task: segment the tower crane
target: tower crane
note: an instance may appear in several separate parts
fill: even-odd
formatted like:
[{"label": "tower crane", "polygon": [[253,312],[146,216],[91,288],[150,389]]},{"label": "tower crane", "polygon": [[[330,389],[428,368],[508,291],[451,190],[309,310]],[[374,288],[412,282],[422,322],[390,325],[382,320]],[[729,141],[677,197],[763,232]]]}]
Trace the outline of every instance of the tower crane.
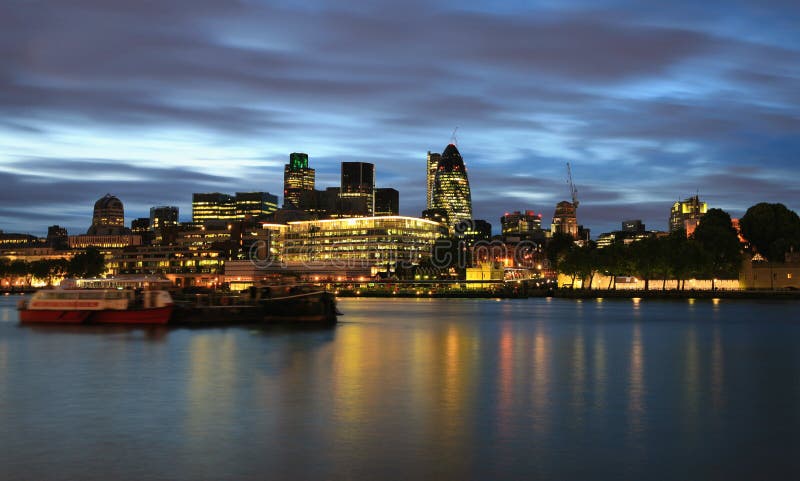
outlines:
[{"label": "tower crane", "polygon": [[571,169],[570,163],[568,161],[566,165],[567,169],[567,181],[570,191],[573,206],[577,209],[579,202],[577,196],[578,192],[574,184]]}]

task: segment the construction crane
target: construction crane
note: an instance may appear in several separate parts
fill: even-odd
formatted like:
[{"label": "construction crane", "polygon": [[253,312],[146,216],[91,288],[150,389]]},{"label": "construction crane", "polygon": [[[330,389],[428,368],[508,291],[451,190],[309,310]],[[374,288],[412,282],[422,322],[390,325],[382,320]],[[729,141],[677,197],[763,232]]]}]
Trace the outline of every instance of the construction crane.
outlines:
[{"label": "construction crane", "polygon": [[568,161],[566,165],[567,167],[567,182],[569,187],[573,205],[577,210],[579,203],[577,196],[578,192],[574,184],[571,169],[570,163]]}]

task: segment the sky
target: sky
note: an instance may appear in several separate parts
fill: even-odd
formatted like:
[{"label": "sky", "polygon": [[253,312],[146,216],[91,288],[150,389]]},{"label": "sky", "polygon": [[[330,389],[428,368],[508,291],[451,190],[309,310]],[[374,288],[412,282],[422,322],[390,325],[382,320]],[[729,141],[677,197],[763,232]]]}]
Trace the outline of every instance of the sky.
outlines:
[{"label": "sky", "polygon": [[132,0],[3,0],[0,13],[0,230],[44,234],[48,225],[60,224],[76,235],[90,227],[93,201],[110,192],[125,203],[126,223],[157,205],[179,205],[182,220],[190,220],[192,192],[282,191],[283,166],[291,152],[307,152],[320,188],[338,185],[340,161],[375,162],[378,186],[399,189],[401,214],[418,216],[425,205],[425,162],[427,151],[443,152],[457,126],[457,144],[469,171],[475,217],[490,221],[497,232],[502,213],[521,209],[542,212],[547,226],[557,201],[569,199],[565,163],[570,162],[580,202],[579,222],[597,233],[618,229],[622,219],[642,219],[649,229],[666,229],[671,203],[699,192],[702,199],[736,217],[758,201],[779,202],[800,211],[800,2],[787,0],[631,2],[622,0],[494,1],[386,1]]}]

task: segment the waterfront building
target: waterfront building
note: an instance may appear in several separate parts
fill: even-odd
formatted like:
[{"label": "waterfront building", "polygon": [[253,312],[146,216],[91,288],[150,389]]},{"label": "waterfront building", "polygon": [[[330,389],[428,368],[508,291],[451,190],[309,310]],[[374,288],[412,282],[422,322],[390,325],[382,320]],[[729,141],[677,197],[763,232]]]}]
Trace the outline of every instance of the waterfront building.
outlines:
[{"label": "waterfront building", "polygon": [[42,243],[37,237],[29,234],[13,233],[5,233],[0,230],[0,250],[11,248],[35,247]]},{"label": "waterfront building", "polygon": [[176,227],[179,223],[179,208],[176,206],[155,206],[150,208],[150,215],[149,219],[150,223],[150,229],[156,231],[168,227]]},{"label": "waterfront building", "polygon": [[345,269],[355,267],[361,267],[369,269],[374,273],[391,269],[397,262],[416,263],[430,256],[431,248],[439,236],[441,225],[433,221],[411,217],[395,216],[370,217],[289,222],[284,238],[284,254],[282,259],[285,263],[299,265],[311,263],[331,264]]},{"label": "waterfront building", "polygon": [[534,240],[542,242],[545,238],[545,234],[541,227],[542,215],[531,210],[526,210],[525,212],[515,211],[510,213],[506,213],[500,218],[501,224],[501,233],[504,239],[511,241]]},{"label": "waterfront building", "polygon": [[435,187],[435,179],[438,168],[439,161],[441,160],[441,154],[435,153],[428,151],[427,155],[426,168],[427,193],[426,198],[426,209],[433,209],[433,195]]},{"label": "waterfront building", "polygon": [[708,209],[707,203],[700,201],[699,196],[695,195],[682,201],[678,201],[673,204],[670,214],[669,225],[670,233],[682,229],[686,230],[687,236],[691,236]]},{"label": "waterfront building", "polygon": [[290,153],[290,162],[284,166],[284,190],[283,209],[305,209],[306,207],[303,202],[303,193],[309,191],[313,191],[315,187],[315,170],[309,167],[308,155],[304,153]]},{"label": "waterfront building", "polygon": [[457,230],[456,235],[463,240],[466,246],[470,247],[474,245],[478,242],[489,242],[492,238],[492,227],[490,223],[484,220],[479,219],[475,219],[468,223],[464,222],[455,227]]},{"label": "waterfront building", "polygon": [[121,201],[117,197],[107,194],[95,202],[91,227],[87,230],[87,235],[118,235],[125,234],[126,230],[124,226],[124,207]]},{"label": "waterfront building", "polygon": [[195,226],[199,227],[209,222],[225,222],[235,219],[236,215],[236,205],[235,200],[231,195],[215,192],[213,193],[194,193],[192,200],[192,221]]},{"label": "waterfront building", "polygon": [[198,286],[207,286],[221,283],[221,275],[224,264],[224,259],[220,252],[208,249],[196,250],[177,245],[157,245],[155,246],[130,246],[115,252],[108,261],[108,269],[116,274],[143,275],[162,274],[179,287]]},{"label": "waterfront building", "polygon": [[430,209],[443,209],[447,212],[448,224],[451,232],[460,221],[468,221],[472,219],[472,208],[470,187],[466,168],[462,157],[457,148],[454,144],[449,144],[442,154],[437,165]]},{"label": "waterfront building", "polygon": [[390,188],[378,188],[375,192],[375,216],[395,216],[399,215],[399,193],[396,189]]},{"label": "waterfront building", "polygon": [[555,235],[559,233],[567,235],[575,239],[578,239],[578,228],[576,212],[576,208],[573,203],[566,201],[562,201],[557,204],[551,226],[551,233]]},{"label": "waterfront building", "polygon": [[268,192],[237,192],[234,199],[236,210],[235,218],[242,221],[246,218],[260,218],[273,213],[278,210],[278,197]]},{"label": "waterfront building", "polygon": [[341,162],[341,175],[340,198],[345,202],[351,199],[361,199],[355,202],[359,202],[365,209],[361,215],[370,216],[374,215],[375,209],[375,167],[373,163],[359,162]]},{"label": "waterfront building", "polygon": [[91,247],[95,247],[101,249],[116,249],[125,247],[142,245],[142,236],[134,234],[123,234],[119,235],[72,235],[68,237],[68,245],[70,249],[85,249]]}]

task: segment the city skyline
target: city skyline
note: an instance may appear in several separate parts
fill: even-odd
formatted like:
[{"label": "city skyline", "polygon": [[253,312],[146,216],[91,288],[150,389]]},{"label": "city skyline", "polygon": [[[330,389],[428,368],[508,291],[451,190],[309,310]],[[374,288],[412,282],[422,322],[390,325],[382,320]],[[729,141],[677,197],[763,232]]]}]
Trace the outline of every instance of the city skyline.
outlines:
[{"label": "city skyline", "polygon": [[282,170],[289,152],[307,152],[316,168],[319,186],[337,186],[341,162],[374,162],[381,184],[401,191],[401,214],[419,216],[426,204],[426,151],[441,152],[455,127],[459,127],[458,145],[469,171],[475,218],[491,221],[496,232],[503,212],[533,209],[548,223],[557,202],[569,199],[564,163],[572,164],[581,202],[577,220],[596,234],[617,229],[621,220],[636,217],[653,229],[666,230],[670,205],[699,192],[703,200],[738,217],[758,201],[779,202],[800,211],[800,189],[786,179],[795,179],[800,127],[797,81],[800,76],[800,34],[792,26],[798,7],[788,2],[727,6],[723,15],[711,5],[693,6],[688,2],[641,9],[624,2],[486,6],[443,3],[401,7],[371,2],[363,8],[250,4],[225,6],[212,2],[173,3],[156,8],[87,0],[74,7],[47,1],[36,9],[19,2],[0,21],[0,41],[7,60],[0,72],[0,185],[0,230],[43,234],[48,225],[60,224],[75,232],[87,229],[93,201],[109,191],[125,202],[127,218],[146,217],[152,205],[176,205],[186,217],[193,192],[282,191]]}]

